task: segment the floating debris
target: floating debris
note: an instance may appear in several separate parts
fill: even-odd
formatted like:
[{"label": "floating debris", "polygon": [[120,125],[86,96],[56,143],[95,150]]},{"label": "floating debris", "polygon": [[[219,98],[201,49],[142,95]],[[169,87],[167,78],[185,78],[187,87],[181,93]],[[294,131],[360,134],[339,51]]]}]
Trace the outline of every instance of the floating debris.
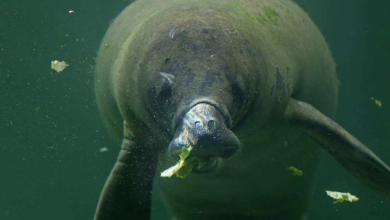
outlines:
[{"label": "floating debris", "polygon": [[51,61],[51,69],[58,71],[56,72],[61,72],[70,65],[65,62],[66,61],[61,61],[61,62],[57,60],[53,60],[55,61]]},{"label": "floating debris", "polygon": [[372,97],[371,96],[370,100],[373,100],[375,104],[379,107],[383,106],[382,105],[382,102],[381,101],[376,99]]},{"label": "floating debris", "polygon": [[327,195],[337,200],[334,203],[334,204],[341,203],[345,201],[351,202],[355,202],[359,201],[359,198],[349,193],[345,193],[333,191],[326,191]]},{"label": "floating debris", "polygon": [[107,152],[110,150],[106,147],[102,147],[104,148],[100,148],[99,151],[100,152]]},{"label": "floating debris", "polygon": [[75,11],[71,10],[69,10],[69,14],[75,13]]},{"label": "floating debris", "polygon": [[292,175],[301,177],[302,175],[303,177],[303,172],[295,167],[293,166],[291,166],[287,169],[291,171],[292,171]]}]

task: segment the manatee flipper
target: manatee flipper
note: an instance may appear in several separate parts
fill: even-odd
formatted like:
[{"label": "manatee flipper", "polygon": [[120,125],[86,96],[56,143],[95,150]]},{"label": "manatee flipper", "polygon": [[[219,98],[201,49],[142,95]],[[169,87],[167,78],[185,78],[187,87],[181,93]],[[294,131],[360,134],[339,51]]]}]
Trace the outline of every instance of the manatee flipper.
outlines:
[{"label": "manatee flipper", "polygon": [[103,190],[101,194],[95,215],[95,220],[114,220],[137,219],[150,219],[151,203],[151,197],[153,178],[155,173],[157,156],[156,158],[146,152],[150,152],[144,144],[139,143],[130,138],[130,133],[125,123],[124,137],[119,155],[117,161],[112,170],[111,173],[106,182]]},{"label": "manatee flipper", "polygon": [[297,127],[307,134],[317,142],[339,162],[343,166],[360,181],[366,185],[383,193],[390,196],[390,168],[377,156],[363,144],[339,125],[316,109],[312,106],[308,104],[291,98],[288,104],[285,114],[285,119],[288,124],[292,126]]}]

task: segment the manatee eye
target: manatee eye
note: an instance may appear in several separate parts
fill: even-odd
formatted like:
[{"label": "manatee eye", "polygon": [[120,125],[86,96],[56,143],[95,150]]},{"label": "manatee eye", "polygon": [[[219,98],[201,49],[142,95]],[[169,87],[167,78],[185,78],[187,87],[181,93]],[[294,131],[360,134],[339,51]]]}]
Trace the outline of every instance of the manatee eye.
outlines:
[{"label": "manatee eye", "polygon": [[155,109],[160,112],[165,112],[166,108],[170,106],[172,103],[172,98],[174,90],[175,80],[175,76],[171,74],[160,72],[158,78],[157,76],[155,80],[154,78],[154,82],[148,90],[148,97],[149,101],[152,106],[153,109]]},{"label": "manatee eye", "polygon": [[173,94],[173,88],[171,84],[164,79],[163,81],[156,89],[155,99],[158,105],[161,106],[170,103],[170,100]]},{"label": "manatee eye", "polygon": [[231,90],[233,97],[233,99],[231,107],[231,113],[235,114],[235,113],[239,111],[239,109],[243,107],[245,103],[246,99],[246,96],[242,85],[241,85],[237,82],[232,82],[231,85]]},{"label": "manatee eye", "polygon": [[160,79],[158,84],[156,85],[155,92],[156,90],[155,97],[156,101],[159,106],[164,105],[170,104],[170,100],[173,94],[173,86],[175,83],[175,76],[171,74],[163,72],[160,72],[159,75],[160,75]]}]

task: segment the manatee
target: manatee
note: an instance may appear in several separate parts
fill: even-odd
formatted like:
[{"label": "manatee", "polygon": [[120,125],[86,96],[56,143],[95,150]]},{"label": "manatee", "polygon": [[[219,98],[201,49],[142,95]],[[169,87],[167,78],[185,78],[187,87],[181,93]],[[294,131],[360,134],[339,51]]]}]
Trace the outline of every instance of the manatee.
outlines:
[{"label": "manatee", "polygon": [[[122,142],[120,153],[102,192],[95,216],[95,220],[146,219],[150,218],[153,181],[159,190],[168,209],[175,219],[303,219],[309,202],[318,161],[323,148],[362,183],[386,195],[390,195],[390,168],[361,142],[332,120],[336,112],[339,87],[335,65],[330,51],[321,33],[303,10],[290,0],[143,0],[132,3],[114,20],[105,36],[98,53],[95,77],[95,90],[100,113],[111,134]],[[203,168],[193,170],[185,179],[159,177],[162,171],[176,163],[181,148],[193,146],[192,156],[209,160]],[[304,171],[304,178],[298,180],[287,171],[291,165]]]}]

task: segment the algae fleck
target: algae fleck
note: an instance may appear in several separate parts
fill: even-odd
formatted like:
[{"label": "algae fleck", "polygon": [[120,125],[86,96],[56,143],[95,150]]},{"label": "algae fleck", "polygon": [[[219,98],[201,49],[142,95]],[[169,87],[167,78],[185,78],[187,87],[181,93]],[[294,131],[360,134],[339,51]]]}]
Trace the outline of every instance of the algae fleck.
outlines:
[{"label": "algae fleck", "polygon": [[264,6],[263,8],[262,6],[262,11],[259,15],[258,20],[263,24],[267,23],[275,25],[277,24],[280,16],[279,15],[275,10],[270,7],[266,6]]}]

